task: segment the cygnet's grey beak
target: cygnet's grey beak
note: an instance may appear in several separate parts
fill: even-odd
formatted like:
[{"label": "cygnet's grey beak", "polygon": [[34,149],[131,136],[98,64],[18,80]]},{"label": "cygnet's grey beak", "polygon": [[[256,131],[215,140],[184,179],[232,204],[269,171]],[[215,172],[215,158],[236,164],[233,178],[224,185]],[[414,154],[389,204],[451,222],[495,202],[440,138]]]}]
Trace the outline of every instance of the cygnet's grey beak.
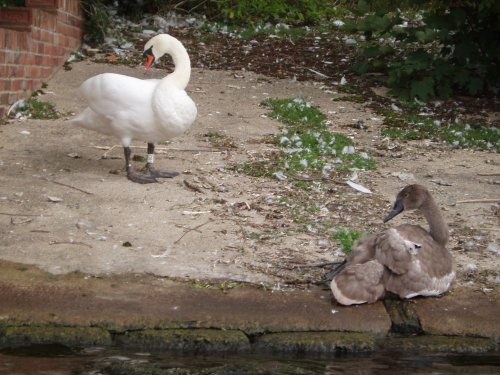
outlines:
[{"label": "cygnet's grey beak", "polygon": [[404,207],[402,201],[400,200],[396,200],[396,202],[395,202],[392,210],[383,221],[385,223],[387,222],[399,214],[404,211]]}]

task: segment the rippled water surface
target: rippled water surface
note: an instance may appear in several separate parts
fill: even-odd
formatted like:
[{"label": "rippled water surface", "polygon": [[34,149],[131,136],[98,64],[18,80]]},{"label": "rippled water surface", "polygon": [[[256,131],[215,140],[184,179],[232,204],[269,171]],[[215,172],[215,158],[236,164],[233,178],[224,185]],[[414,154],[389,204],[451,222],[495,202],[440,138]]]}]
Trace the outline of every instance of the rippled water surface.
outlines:
[{"label": "rippled water surface", "polygon": [[28,348],[0,350],[0,374],[39,375],[75,375],[79,374],[94,375],[120,375],[207,374],[388,374],[500,374],[500,353],[473,355],[443,354],[424,354],[418,355],[405,353],[391,352],[364,354],[346,354],[315,357],[302,357],[259,355],[220,356],[212,355],[193,355],[129,352],[116,349],[92,348],[81,350],[71,350],[63,347],[51,346],[36,346]]}]

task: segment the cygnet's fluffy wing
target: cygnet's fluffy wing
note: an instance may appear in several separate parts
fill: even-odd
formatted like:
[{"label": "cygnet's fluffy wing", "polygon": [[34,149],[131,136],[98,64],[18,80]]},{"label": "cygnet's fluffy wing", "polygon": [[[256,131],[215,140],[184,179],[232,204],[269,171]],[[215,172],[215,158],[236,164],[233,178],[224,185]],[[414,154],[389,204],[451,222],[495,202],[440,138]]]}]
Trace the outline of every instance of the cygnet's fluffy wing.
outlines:
[{"label": "cygnet's fluffy wing", "polygon": [[[455,270],[452,257],[445,247],[435,242],[426,230],[418,226],[405,224],[392,229],[397,231],[399,236],[404,242],[398,244],[395,236],[390,238],[395,256],[383,258],[382,253],[377,247],[377,258],[380,262],[387,261],[386,266],[396,268],[400,271],[404,269],[404,272],[396,272],[386,275],[384,283],[386,290],[399,295],[402,298],[411,298],[419,295],[426,296],[435,296],[443,293],[448,290],[455,277]],[[399,262],[394,260],[398,255],[406,252],[409,256],[399,256]],[[384,242],[384,249],[389,251],[387,246],[389,242]]]},{"label": "cygnet's fluffy wing", "polygon": [[382,283],[382,277],[384,273],[384,267],[374,259],[365,263],[348,265],[333,279],[330,286],[335,298],[340,304],[347,305],[367,303],[375,302],[384,295],[384,287]]},{"label": "cygnet's fluffy wing", "polygon": [[398,228],[391,228],[385,231],[378,236],[376,244],[376,254],[375,256],[378,261],[396,274],[403,274],[407,272],[412,261],[412,255],[415,255],[420,245],[412,242],[404,236],[405,235],[398,230]]}]

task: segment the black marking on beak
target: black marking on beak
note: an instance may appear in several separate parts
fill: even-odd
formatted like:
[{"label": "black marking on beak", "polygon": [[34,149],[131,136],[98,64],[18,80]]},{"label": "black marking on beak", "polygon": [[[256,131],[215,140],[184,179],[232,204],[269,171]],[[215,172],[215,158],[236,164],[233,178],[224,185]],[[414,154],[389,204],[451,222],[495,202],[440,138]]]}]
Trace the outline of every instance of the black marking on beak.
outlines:
[{"label": "black marking on beak", "polygon": [[392,210],[383,221],[385,223],[387,222],[399,214],[404,211],[404,207],[402,201],[400,200],[396,200],[396,202],[395,202]]}]

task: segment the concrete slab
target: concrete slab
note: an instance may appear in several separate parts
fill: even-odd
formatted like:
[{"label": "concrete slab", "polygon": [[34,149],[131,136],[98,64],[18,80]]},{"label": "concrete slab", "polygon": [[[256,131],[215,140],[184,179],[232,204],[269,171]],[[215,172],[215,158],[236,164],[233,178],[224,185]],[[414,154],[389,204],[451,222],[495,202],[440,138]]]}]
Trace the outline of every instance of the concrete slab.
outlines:
[{"label": "concrete slab", "polygon": [[426,334],[440,335],[469,335],[486,337],[494,339],[498,342],[500,339],[500,299],[498,293],[494,293],[486,294],[482,291],[471,289],[455,289],[441,298],[432,298],[415,300],[415,309],[423,329]]},{"label": "concrete slab", "polygon": [[356,307],[340,307],[331,303],[330,291],[317,288],[283,292],[258,289],[254,287],[242,286],[229,290],[200,288],[195,284],[182,283],[150,276],[125,275],[107,278],[90,278],[78,273],[61,276],[54,276],[31,267],[20,266],[3,261],[0,265],[0,325],[34,323],[38,325],[90,326],[123,331],[135,329],[170,328],[205,328],[238,329],[250,334],[269,332],[310,331],[340,331],[363,332],[378,336],[385,336],[390,328],[391,322],[382,303]]}]

